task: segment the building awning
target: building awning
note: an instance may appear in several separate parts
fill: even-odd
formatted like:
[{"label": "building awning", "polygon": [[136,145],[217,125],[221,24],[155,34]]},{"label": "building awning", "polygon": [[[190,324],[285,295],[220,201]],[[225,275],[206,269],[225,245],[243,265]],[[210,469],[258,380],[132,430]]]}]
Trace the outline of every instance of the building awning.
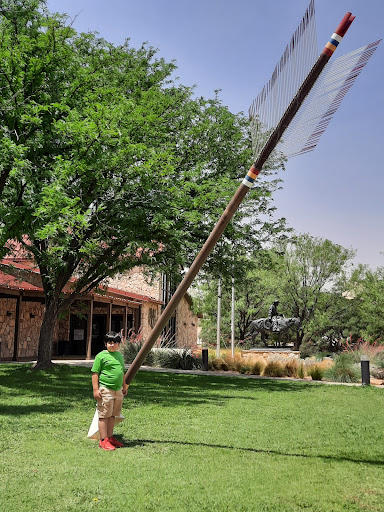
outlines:
[{"label": "building awning", "polygon": [[[44,297],[44,291],[42,285],[39,286],[41,280],[39,270],[28,261],[22,261],[7,259],[1,261],[1,265],[6,265],[10,270],[10,274],[0,270],[0,292],[4,293],[15,292],[34,292],[34,294],[40,294]],[[163,302],[152,297],[123,290],[116,288],[102,286],[98,289],[88,293],[86,297],[83,296],[82,299],[89,300],[93,299],[102,301],[106,299],[113,302],[115,301],[124,304],[130,303],[138,306],[143,303],[163,304]],[[64,294],[70,294],[70,283],[75,283],[76,279],[72,278],[63,290]],[[12,274],[12,267],[14,271]]]}]

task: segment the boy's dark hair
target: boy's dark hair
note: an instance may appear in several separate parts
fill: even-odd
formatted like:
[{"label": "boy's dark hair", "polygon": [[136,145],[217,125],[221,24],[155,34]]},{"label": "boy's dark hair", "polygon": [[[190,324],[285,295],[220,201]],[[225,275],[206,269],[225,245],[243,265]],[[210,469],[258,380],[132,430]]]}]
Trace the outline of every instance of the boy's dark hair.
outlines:
[{"label": "boy's dark hair", "polygon": [[112,341],[117,343],[121,343],[121,338],[120,334],[115,332],[116,331],[110,331],[104,335],[104,342],[107,343],[108,341]]}]

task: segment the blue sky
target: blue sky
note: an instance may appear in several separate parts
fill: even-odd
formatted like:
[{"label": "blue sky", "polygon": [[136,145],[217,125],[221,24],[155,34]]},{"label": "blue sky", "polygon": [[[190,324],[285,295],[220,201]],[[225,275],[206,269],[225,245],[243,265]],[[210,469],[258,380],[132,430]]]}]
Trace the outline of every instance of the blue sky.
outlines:
[{"label": "blue sky", "polygon": [[[180,82],[186,85],[196,85],[196,94],[212,98],[215,89],[221,89],[220,97],[232,112],[248,111],[248,107],[267,81],[307,8],[309,0],[188,0],[47,0],[50,11],[65,12],[72,17],[77,16],[73,26],[80,31],[95,31],[108,40],[117,44],[129,37],[134,48],[145,41],[159,49],[159,55],[168,60],[176,60]],[[367,264],[373,268],[384,265],[384,225],[384,171],[383,167],[384,125],[384,95],[383,90],[384,68],[384,45],[383,41],[349,92],[314,152],[290,159],[282,176],[284,180],[283,189],[274,196],[278,215],[286,217],[289,225],[299,232],[327,238],[334,242],[357,250],[356,262]],[[315,4],[318,40],[320,52],[346,12],[350,11],[356,18],[336,52],[335,58],[384,37],[384,2],[380,0],[318,0]]]}]

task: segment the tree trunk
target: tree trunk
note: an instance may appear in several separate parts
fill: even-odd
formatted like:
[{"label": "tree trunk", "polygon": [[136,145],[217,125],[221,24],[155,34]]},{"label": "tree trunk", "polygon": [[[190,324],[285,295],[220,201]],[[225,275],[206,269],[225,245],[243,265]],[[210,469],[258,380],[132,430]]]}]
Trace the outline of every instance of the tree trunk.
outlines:
[{"label": "tree trunk", "polygon": [[293,347],[295,351],[298,351],[299,350],[304,336],[304,332],[302,331],[296,333],[296,339]]},{"label": "tree trunk", "polygon": [[54,299],[51,303],[46,303],[45,311],[41,327],[39,339],[38,354],[37,362],[34,367],[35,369],[46,368],[53,366],[52,360],[52,344],[55,324],[56,322],[58,310],[58,303]]}]

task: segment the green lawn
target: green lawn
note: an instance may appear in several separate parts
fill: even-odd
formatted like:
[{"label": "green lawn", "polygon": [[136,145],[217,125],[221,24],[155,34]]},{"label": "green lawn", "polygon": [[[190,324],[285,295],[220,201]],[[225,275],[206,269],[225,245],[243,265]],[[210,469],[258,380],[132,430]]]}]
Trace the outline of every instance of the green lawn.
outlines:
[{"label": "green lawn", "polygon": [[340,511],[384,511],[384,389],[314,384],[300,382],[139,372],[131,386],[124,407],[125,421],[116,427],[117,437],[126,441],[126,447],[109,453],[101,450],[86,435],[96,405],[92,397],[90,372],[87,368],[60,366],[48,372],[33,372],[25,365],[2,364],[0,368],[0,510],[5,512],[50,511],[217,511],[335,512]]}]

